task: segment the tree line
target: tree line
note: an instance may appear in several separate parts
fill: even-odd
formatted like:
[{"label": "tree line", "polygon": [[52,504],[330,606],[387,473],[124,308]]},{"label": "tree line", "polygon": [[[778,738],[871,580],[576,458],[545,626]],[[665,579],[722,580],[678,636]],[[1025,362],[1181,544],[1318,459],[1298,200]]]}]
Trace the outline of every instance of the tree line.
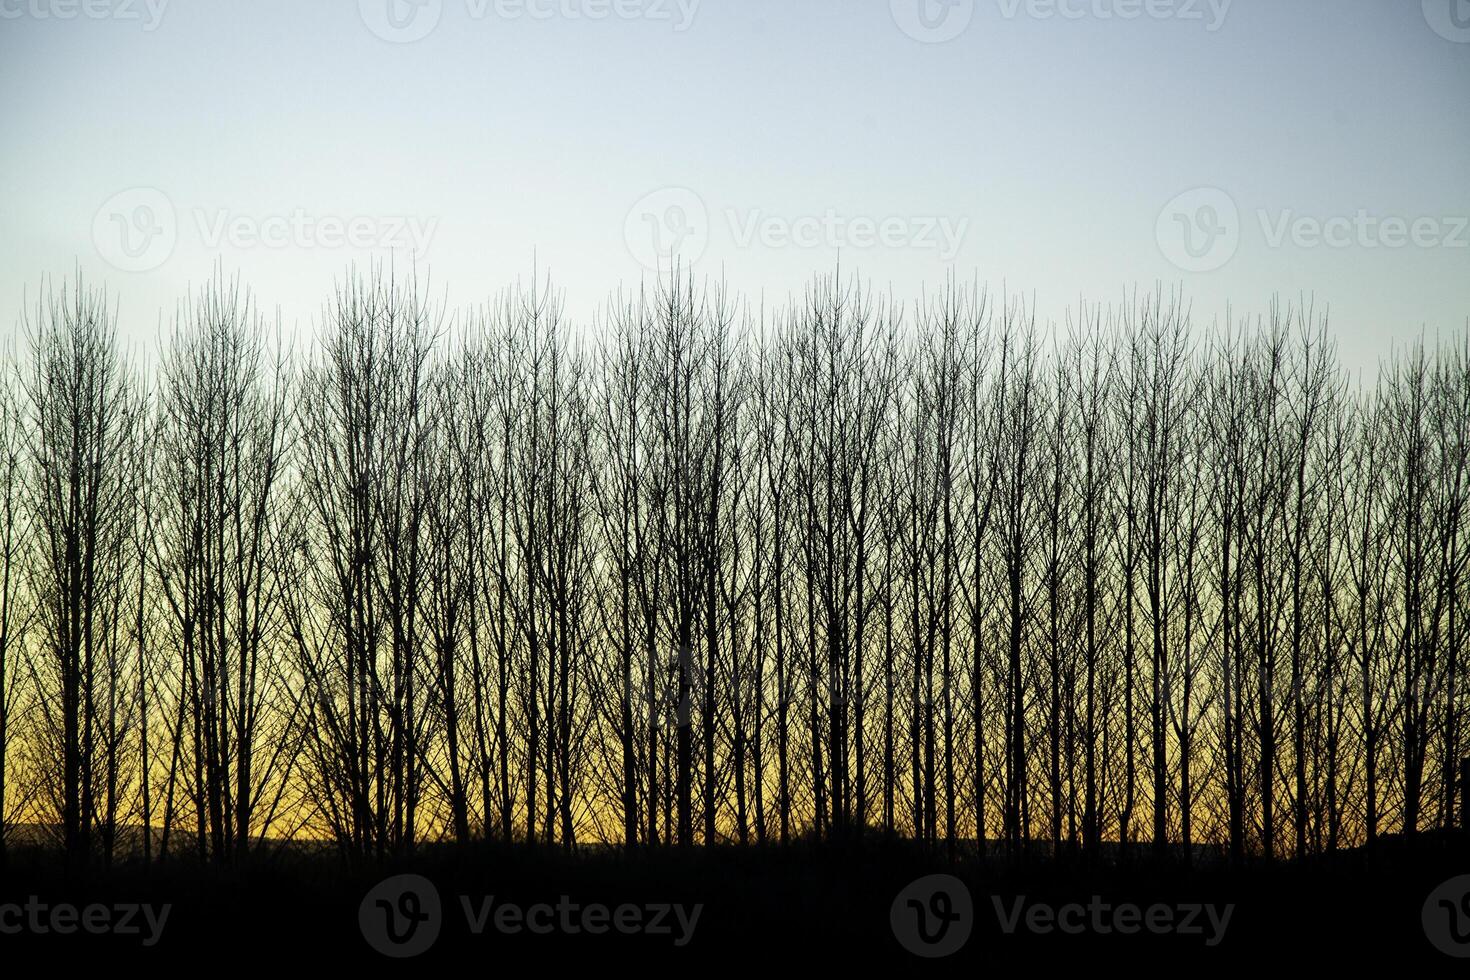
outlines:
[{"label": "tree line", "polygon": [[432,841],[751,846],[891,834],[949,850],[1101,854],[1106,846],[1187,855],[1206,844],[1237,858],[1303,856],[1459,823],[1457,772],[1466,747],[1470,438],[1470,335],[1396,350],[1369,379],[1349,374],[1310,302],[1202,323],[1180,294],[1159,290],[1074,309],[1064,324],[1040,326],[1025,302],[954,280],[912,304],[875,294],[858,278],[818,276],[801,297],[769,310],[681,272],[613,298],[591,326],[570,323],[550,282],[518,283],[481,308],[449,313],[416,278],[375,267],[345,276],[310,332],[293,341],[242,285],[218,273],[178,306],[153,358],[133,358],[119,342],[115,303],[81,281],[49,288],[22,317],[0,383],[0,851],[29,827],[76,861],[238,861],[282,838],[327,839],[351,859],[381,859]]}]

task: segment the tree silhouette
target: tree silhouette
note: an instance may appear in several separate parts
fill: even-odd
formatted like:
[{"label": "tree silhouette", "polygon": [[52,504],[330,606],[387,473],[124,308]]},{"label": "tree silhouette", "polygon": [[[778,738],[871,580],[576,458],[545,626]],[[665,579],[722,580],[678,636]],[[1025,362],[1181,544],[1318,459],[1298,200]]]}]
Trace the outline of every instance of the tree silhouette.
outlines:
[{"label": "tree silhouette", "polygon": [[1111,845],[1159,854],[1300,857],[1461,822],[1457,782],[1464,746],[1470,426],[1470,336],[1398,350],[1369,382],[1354,381],[1338,359],[1326,319],[1305,303],[1200,328],[1181,294],[1160,290],[1074,310],[1063,330],[1039,326],[1027,303],[955,281],[908,306],[839,271],[784,306],[756,307],[681,270],[611,301],[591,329],[570,323],[549,280],[515,286],[484,307],[449,316],[416,278],[375,267],[346,277],[300,351],[286,353],[244,289],[218,275],[180,307],[151,391],[120,352],[107,298],[80,285],[49,293],[25,323],[29,349],[9,352],[0,414],[0,847],[21,823],[45,827],[74,862],[137,847],[148,862],[183,854],[235,863],[280,838],[327,838],[350,860],[379,861],[437,840],[652,847],[909,837],[941,850],[1102,856]]}]

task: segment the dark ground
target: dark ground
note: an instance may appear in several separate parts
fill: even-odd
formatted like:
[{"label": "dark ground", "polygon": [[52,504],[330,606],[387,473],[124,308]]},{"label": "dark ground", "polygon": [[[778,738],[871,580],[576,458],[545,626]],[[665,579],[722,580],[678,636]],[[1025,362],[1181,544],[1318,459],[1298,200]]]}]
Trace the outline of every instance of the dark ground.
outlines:
[{"label": "dark ground", "polygon": [[[1034,859],[1021,868],[964,858],[955,863],[904,845],[739,850],[565,853],[519,849],[428,849],[412,862],[353,870],[331,854],[296,850],[258,858],[247,871],[208,870],[181,864],[148,870],[124,864],[106,874],[66,874],[54,852],[13,849],[0,873],[0,964],[33,959],[56,964],[78,959],[167,964],[190,961],[236,969],[299,971],[317,966],[374,965],[414,970],[463,964],[492,972],[514,959],[547,967],[566,962],[680,971],[694,967],[777,969],[792,965],[971,971],[995,963],[1032,966],[1084,962],[1091,966],[1232,964],[1240,970],[1395,965],[1430,976],[1464,973],[1469,964],[1436,950],[1429,932],[1454,945],[1453,924],[1464,931],[1463,953],[1470,957],[1470,898],[1461,911],[1433,902],[1426,929],[1425,902],[1447,879],[1470,874],[1470,842],[1461,836],[1424,835],[1300,863],[1203,868],[1134,860],[1089,870],[1072,863]],[[664,904],[702,905],[689,941],[678,947],[681,925],[672,912],[661,915],[667,934],[571,934],[559,924],[548,934],[471,929],[464,899],[474,911],[488,897],[523,908],[549,903],[538,924],[553,914],[581,929],[588,906],[631,906],[648,925]],[[1215,929],[1203,911],[1193,917],[1200,934],[1100,933],[1096,924],[1118,926],[1117,905],[1168,906],[1176,922],[1199,903],[1233,906],[1222,940],[1206,945]],[[156,944],[143,945],[150,928],[141,913],[132,917],[139,934],[57,934],[54,910],[69,902],[84,916],[88,905],[108,905],[110,921],[121,920],[120,905],[169,903],[170,911]],[[1003,929],[1020,895],[1025,906],[1081,904],[1068,920],[1082,934]],[[399,881],[368,894],[386,878],[407,872],[430,879],[439,897],[438,934],[411,932],[407,914],[432,915],[423,894],[405,902]],[[900,940],[934,951],[916,939],[918,909],[961,916],[947,933],[928,921],[941,946],[969,938],[952,956],[926,960],[912,954]],[[383,943],[388,910],[409,944],[434,940],[416,959],[386,959],[370,943]],[[963,919],[963,897],[935,900],[927,883],[896,898],[918,878],[951,873],[966,883],[972,914]],[[578,908],[564,914],[555,908],[563,895]]]}]

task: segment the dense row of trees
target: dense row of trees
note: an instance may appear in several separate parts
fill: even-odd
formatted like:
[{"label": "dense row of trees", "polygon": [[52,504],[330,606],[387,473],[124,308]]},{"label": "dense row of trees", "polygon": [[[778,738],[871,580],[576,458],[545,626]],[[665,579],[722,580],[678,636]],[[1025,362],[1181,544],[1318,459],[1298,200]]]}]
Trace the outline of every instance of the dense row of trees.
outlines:
[{"label": "dense row of trees", "polygon": [[822,277],[788,309],[764,312],[682,275],[614,300],[594,330],[575,329],[539,281],[451,318],[414,282],[374,269],[339,286],[311,339],[290,350],[247,293],[219,276],[181,306],[149,371],[123,354],[108,298],[79,284],[54,291],[23,318],[0,392],[0,844],[22,824],[43,826],[74,860],[111,860],[120,850],[236,862],[269,837],[327,836],[353,857],[380,857],[431,839],[755,844],[892,832],[951,848],[1043,841],[1095,855],[1108,840],[1160,850],[1211,842],[1234,854],[1301,855],[1457,822],[1455,763],[1465,753],[1470,473],[1470,338],[1398,351],[1373,380],[1347,377],[1322,317],[1301,305],[1201,329],[1178,296],[1156,293],[1077,311],[1065,327],[1039,329],[1024,304],[954,283],[911,307],[872,297],[858,281]]}]

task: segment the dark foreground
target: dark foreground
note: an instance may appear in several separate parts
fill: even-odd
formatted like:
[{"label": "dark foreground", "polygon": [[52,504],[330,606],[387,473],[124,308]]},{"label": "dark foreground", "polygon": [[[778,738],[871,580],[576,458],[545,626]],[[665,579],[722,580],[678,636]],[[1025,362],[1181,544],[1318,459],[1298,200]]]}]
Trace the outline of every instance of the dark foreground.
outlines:
[{"label": "dark foreground", "polygon": [[777,970],[794,965],[972,971],[982,965],[1205,963],[1277,970],[1289,965],[1329,969],[1375,961],[1444,973],[1470,964],[1470,929],[1470,876],[1470,847],[1462,837],[1429,836],[1302,863],[1205,868],[1135,859],[1094,869],[1036,859],[1020,867],[932,855],[904,845],[644,853],[429,849],[412,862],[352,870],[332,855],[295,850],[259,857],[247,871],[120,867],[107,874],[67,874],[47,852],[12,851],[0,873],[0,963],[106,960],[267,971],[363,965],[492,969],[508,961],[679,970],[693,965]]}]

